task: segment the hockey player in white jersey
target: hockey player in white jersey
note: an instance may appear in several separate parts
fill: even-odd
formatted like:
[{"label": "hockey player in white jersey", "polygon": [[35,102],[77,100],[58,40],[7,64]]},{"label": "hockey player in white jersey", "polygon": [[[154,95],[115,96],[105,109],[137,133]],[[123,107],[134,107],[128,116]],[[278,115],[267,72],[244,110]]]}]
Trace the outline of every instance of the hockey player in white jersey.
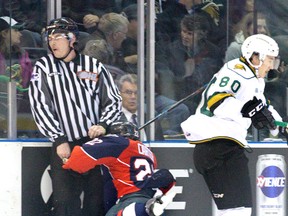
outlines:
[{"label": "hockey player in white jersey", "polygon": [[252,123],[258,130],[267,127],[273,135],[277,135],[279,131],[277,126],[275,126],[274,121],[282,121],[281,117],[271,104],[265,99],[264,92],[265,83],[264,79],[269,70],[278,68],[279,63],[277,58],[279,51],[277,43],[271,37],[261,34],[257,34],[249,37],[245,40],[242,46],[242,55],[239,59],[235,59],[228,62],[213,77],[202,94],[202,99],[195,114],[191,116],[181,124],[182,129],[187,140],[192,144],[196,144],[194,152],[194,160],[195,166],[199,173],[202,174],[216,204],[218,208],[217,213],[218,216],[250,216],[252,211],[252,196],[248,166],[248,160],[244,152],[244,148],[247,143],[246,138],[248,129]]}]

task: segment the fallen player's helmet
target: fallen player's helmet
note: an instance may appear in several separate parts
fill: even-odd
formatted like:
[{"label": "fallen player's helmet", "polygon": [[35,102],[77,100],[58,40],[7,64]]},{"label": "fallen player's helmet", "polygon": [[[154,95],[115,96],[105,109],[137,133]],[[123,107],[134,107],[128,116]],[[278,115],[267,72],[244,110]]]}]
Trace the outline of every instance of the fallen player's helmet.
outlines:
[{"label": "fallen player's helmet", "polygon": [[64,17],[60,18],[51,20],[49,24],[46,28],[47,36],[51,34],[59,33],[63,33],[67,34],[70,32],[71,32],[76,36],[78,36],[79,32],[77,23],[75,22],[71,19],[66,17]]},{"label": "fallen player's helmet", "polygon": [[259,54],[259,60],[261,61],[260,65],[259,65],[255,67],[260,67],[262,63],[267,55],[270,56],[277,57],[279,53],[279,48],[277,43],[275,40],[268,36],[263,34],[255,34],[246,38],[242,45],[241,50],[243,56],[249,63],[249,64],[253,65],[250,60],[251,56],[254,54]]},{"label": "fallen player's helmet", "polygon": [[108,130],[108,133],[121,135],[121,136],[130,138],[131,139],[135,140],[139,140],[139,131],[136,125],[130,122],[116,122],[111,124]]}]

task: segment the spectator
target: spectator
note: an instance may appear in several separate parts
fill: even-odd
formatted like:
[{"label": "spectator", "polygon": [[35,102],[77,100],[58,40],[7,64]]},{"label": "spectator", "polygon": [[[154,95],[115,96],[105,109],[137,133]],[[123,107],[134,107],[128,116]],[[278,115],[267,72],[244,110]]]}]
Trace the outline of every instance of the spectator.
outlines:
[{"label": "spectator", "polygon": [[128,22],[127,18],[120,14],[114,13],[107,13],[102,16],[99,21],[96,31],[93,32],[86,40],[87,43],[90,40],[104,39],[106,42],[108,46],[109,51],[112,53],[112,57],[110,60],[109,64],[117,67],[123,70],[123,69],[125,65],[124,59],[122,53],[120,49],[123,41],[126,37],[126,36],[128,29]]},{"label": "spectator", "polygon": [[[22,35],[19,30],[21,30],[24,26],[23,24],[19,23],[12,18],[5,16],[0,17],[0,84],[0,91],[3,95],[0,99],[0,116],[1,124],[7,132],[8,127],[6,119],[7,121],[8,110],[7,105],[8,103],[7,98],[7,83],[11,81],[16,82],[16,86],[18,94],[17,98],[21,97],[21,100],[17,101],[17,110],[19,113],[19,115],[24,112],[29,112],[29,102],[27,99],[27,95],[28,87],[30,79],[33,69],[32,63],[27,52],[19,46],[21,39]],[[31,127],[30,123],[26,122],[26,127],[27,129]],[[34,126],[32,121],[32,127]]]},{"label": "spectator", "polygon": [[[156,29],[158,40],[161,40],[165,42],[172,42],[180,37],[180,23],[182,19],[185,15],[191,14],[202,13],[206,15],[207,17],[211,19],[211,23],[212,27],[215,23],[215,28],[218,26],[220,17],[219,5],[216,4],[209,0],[204,2],[204,4],[202,0],[178,0],[168,4],[167,8],[163,12],[158,14],[157,17]],[[213,37],[219,39],[219,37],[223,37],[223,35],[219,35],[214,34]],[[216,34],[220,34],[219,32]]]},{"label": "spectator", "polygon": [[90,33],[95,30],[95,28],[101,17],[103,15],[106,13],[115,12],[116,8],[116,4],[114,0],[84,0],[80,1],[70,0],[62,0],[62,15],[65,17],[69,17],[79,24],[84,24],[79,26],[79,30],[82,31],[87,31]]},{"label": "spectator", "polygon": [[113,53],[113,56],[112,65],[117,66],[121,69],[124,69],[125,62],[121,50],[120,50],[122,43],[126,38],[128,30],[128,22],[127,18],[120,14],[114,13],[110,13],[102,16],[100,20],[98,25],[98,29],[104,34],[105,39],[112,49]]},{"label": "spectator", "polygon": [[[113,179],[113,182],[117,190],[118,200],[117,204],[112,207],[105,216],[125,215],[130,216],[147,216],[151,215],[160,216],[164,212],[164,208],[170,203],[175,195],[172,189],[176,182],[173,176],[168,170],[164,169],[154,172],[157,167],[157,163],[156,158],[149,148],[144,145],[139,141],[138,130],[133,124],[127,122],[125,123],[113,123],[110,127],[110,134],[100,137],[82,145],[82,147],[76,146],[72,152],[71,156],[63,166],[64,169],[71,169],[80,173],[85,173],[98,165],[104,165],[109,168],[110,173]],[[157,198],[153,198],[156,187],[162,191],[163,195]]]},{"label": "spectator", "polygon": [[[138,123],[137,122],[137,103],[138,105],[137,96],[137,75],[133,74],[126,74],[120,78],[118,82],[119,90],[120,90],[123,101],[122,102],[123,107],[122,110],[123,111],[122,115],[119,120],[120,121],[124,122],[128,121],[133,123],[139,127]],[[163,140],[163,135],[162,128],[159,121],[155,121],[155,140]]]},{"label": "spectator", "polygon": [[121,48],[123,55],[125,63],[126,61],[126,66],[125,71],[129,72],[130,73],[137,73],[137,62],[138,58],[137,53],[137,34],[138,30],[137,11],[137,4],[132,4],[127,7],[123,9],[122,14],[127,18],[129,22],[128,26],[128,30],[126,39],[122,42]]},{"label": "spectator", "polygon": [[71,18],[78,23],[79,32],[79,39],[77,49],[80,52],[82,52],[88,40],[99,39],[99,37],[94,38],[93,36],[90,36],[90,34],[97,30],[97,26],[101,17],[105,14],[116,11],[116,4],[114,0],[85,0],[81,1],[69,0],[62,0],[62,16]]},{"label": "spectator", "polygon": [[[21,39],[22,35],[19,30],[23,29],[24,25],[18,22],[12,18],[6,16],[0,17],[0,74],[4,82],[6,76],[9,80],[10,76],[17,84],[18,91],[25,91],[29,84],[30,79],[33,68],[31,61],[29,57],[28,53],[19,46]],[[11,37],[11,43],[9,42]]]},{"label": "spectator", "polygon": [[[209,21],[206,16],[200,14],[196,14],[194,15],[186,15],[181,21],[181,39],[175,41],[163,48],[164,52],[160,53],[157,58],[173,72],[175,77],[175,84],[178,88],[175,88],[176,96],[176,100],[179,100],[203,86],[204,84],[208,83],[212,76],[220,69],[222,62],[218,54],[219,52],[219,48],[209,41],[207,39],[207,34],[210,34]],[[193,99],[195,100],[187,102],[191,113],[194,113],[197,105],[200,99],[200,96]]]},{"label": "spectator", "polygon": [[[137,48],[138,40],[137,42],[138,36],[138,26],[137,9],[137,4],[130,4],[130,5],[124,8],[122,12],[123,16],[127,17],[128,21],[129,21],[128,28],[127,36],[125,40],[122,43],[121,49],[126,63],[126,71],[130,73],[137,73],[137,62],[138,58],[137,53]],[[146,5],[144,5],[145,15],[145,21],[146,19],[146,9],[147,11]],[[144,29],[146,30],[146,22],[144,25]],[[156,21],[156,16],[155,19]]]},{"label": "spectator", "polygon": [[[128,27],[127,38],[123,41],[122,46],[122,52],[127,66],[125,72],[137,74],[137,35],[138,24],[137,21],[137,4],[132,4],[125,8],[124,7],[122,14],[127,17],[129,23]],[[173,80],[173,73],[166,67],[156,60],[155,65],[155,69],[156,77],[155,81],[157,85],[155,91],[155,104],[156,112],[159,113],[163,112],[168,107],[175,103],[174,99]],[[160,121],[164,129],[163,134],[168,135],[174,135],[182,133],[180,126],[180,122],[186,118],[190,114],[187,105],[181,104],[172,111],[163,117]]]},{"label": "spectator", "polygon": [[[241,54],[241,46],[246,38],[249,36],[253,35],[255,33],[254,26],[254,12],[251,12],[244,16],[239,23],[235,26],[234,32],[234,41],[232,42],[231,43],[227,49],[225,56],[225,62],[227,62],[231,60],[236,58],[240,58]],[[266,17],[261,13],[257,13],[257,26],[256,33],[263,34],[270,36],[270,33],[268,28],[267,27]]]},{"label": "spectator", "polygon": [[[100,167],[93,168],[86,176],[78,175],[62,169],[63,161],[70,156],[71,150],[77,145],[81,146],[84,143],[94,138],[105,134],[108,126],[119,118],[121,114],[122,102],[121,96],[116,86],[110,73],[106,69],[103,64],[96,59],[77,53],[74,48],[74,45],[77,40],[78,28],[77,24],[73,20],[63,17],[51,21],[47,27],[47,35],[48,47],[52,53],[39,59],[35,65],[29,89],[29,95],[33,117],[41,133],[47,137],[52,141],[51,169],[52,177],[53,199],[53,215],[58,216],[103,216],[103,187],[101,179]],[[80,193],[84,191],[83,209],[81,209]]]},{"label": "spectator", "polygon": [[[127,73],[116,67],[109,65],[110,60],[111,58],[111,54],[109,50],[109,47],[106,42],[102,39],[103,40],[92,40],[88,41],[84,50],[83,53],[94,57],[101,60],[109,70],[112,74],[115,80],[119,80],[122,75]],[[166,115],[164,121],[162,118],[161,122],[167,122],[170,124],[165,127],[170,129],[165,130],[165,134],[181,134],[181,130],[179,124],[176,123],[183,120],[189,116],[189,112],[188,107],[182,104],[170,113]],[[160,94],[156,94],[156,108],[157,112],[161,112],[169,106],[175,103],[175,101],[164,96]],[[163,139],[162,133],[160,129],[156,131],[156,139]]]},{"label": "spectator", "polygon": [[269,28],[270,32],[273,37],[275,36],[282,35],[287,35],[288,31],[286,21],[288,19],[287,6],[286,2],[281,0],[275,0],[272,2],[268,0],[255,0],[255,8],[260,12],[264,14],[267,18],[267,24]]},{"label": "spectator", "polygon": [[82,53],[84,54],[92,57],[95,58],[104,64],[105,66],[109,71],[113,77],[114,81],[118,81],[121,76],[127,73],[124,72],[124,71],[117,67],[110,65],[111,59],[113,56],[112,52],[109,48],[108,44],[107,43],[104,39],[99,39],[101,40],[92,40],[88,41]]},{"label": "spectator", "polygon": [[[88,6],[90,0],[74,1],[76,0],[62,0],[62,16],[64,17],[68,17],[72,19],[77,23],[78,23],[78,27],[79,31],[86,31],[86,27],[87,27],[84,21],[84,18],[89,12],[92,8]],[[96,15],[97,18],[93,20],[95,21],[94,26],[99,21],[99,17],[97,16]]]},{"label": "spectator", "polygon": [[23,1],[19,0],[11,0],[7,1],[2,1],[2,14],[6,16],[10,16],[12,13],[14,20],[15,18],[18,22],[25,23],[25,29],[26,29],[39,34],[35,34],[35,37],[39,38],[42,31],[42,30],[45,26],[46,22],[46,0],[27,0]]},{"label": "spectator", "polygon": [[104,64],[109,64],[110,61],[111,63],[112,54],[113,56],[112,52],[107,43],[104,39],[99,39],[97,40],[90,40],[87,42],[85,47],[82,53],[89,56],[97,59],[103,63]]},{"label": "spectator", "polygon": [[[250,11],[251,6],[250,2],[252,2],[249,0],[230,0],[228,5],[228,9],[229,11],[227,12],[229,16],[229,33],[231,33],[231,28],[237,24],[242,18],[244,16],[248,13],[253,11],[254,10]],[[255,1],[253,0],[252,0],[253,2]],[[229,35],[231,38],[230,34]],[[254,4],[253,5],[254,7]]]}]

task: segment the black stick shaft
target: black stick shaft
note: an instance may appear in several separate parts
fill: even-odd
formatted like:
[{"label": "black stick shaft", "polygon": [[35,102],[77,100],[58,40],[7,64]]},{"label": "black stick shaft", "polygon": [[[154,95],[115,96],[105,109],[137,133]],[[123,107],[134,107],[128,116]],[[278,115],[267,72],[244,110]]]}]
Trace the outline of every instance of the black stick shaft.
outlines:
[{"label": "black stick shaft", "polygon": [[179,105],[192,97],[198,94],[203,90],[204,90],[207,85],[208,84],[206,84],[189,95],[182,99],[177,102],[169,107],[170,108],[165,109],[162,113],[159,114],[155,117],[147,122],[143,125],[139,127],[139,130],[143,129],[145,127],[155,121],[162,116],[172,110]]}]

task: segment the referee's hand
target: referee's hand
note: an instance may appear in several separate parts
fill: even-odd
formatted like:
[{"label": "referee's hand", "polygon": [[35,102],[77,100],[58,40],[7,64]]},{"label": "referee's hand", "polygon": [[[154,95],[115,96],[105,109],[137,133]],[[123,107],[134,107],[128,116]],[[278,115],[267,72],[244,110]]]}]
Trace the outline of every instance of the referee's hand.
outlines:
[{"label": "referee's hand", "polygon": [[63,163],[65,158],[66,159],[70,157],[71,151],[70,147],[68,143],[63,143],[58,146],[57,147],[56,152],[57,150],[57,155],[62,159]]},{"label": "referee's hand", "polygon": [[94,125],[89,129],[88,134],[88,136],[92,139],[98,137],[102,135],[105,135],[106,131],[107,130],[103,127],[99,125]]}]

